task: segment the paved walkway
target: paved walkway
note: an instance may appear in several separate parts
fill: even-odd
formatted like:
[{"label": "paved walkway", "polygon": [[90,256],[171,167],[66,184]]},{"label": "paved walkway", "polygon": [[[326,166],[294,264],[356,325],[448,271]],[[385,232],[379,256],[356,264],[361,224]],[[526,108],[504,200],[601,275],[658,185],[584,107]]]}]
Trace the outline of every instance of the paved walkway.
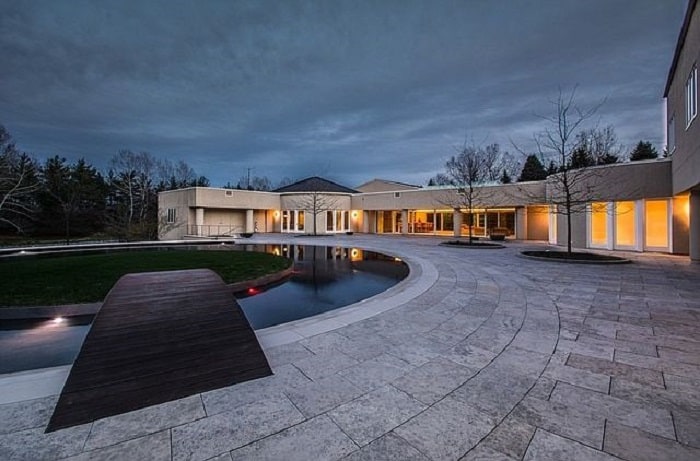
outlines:
[{"label": "paved walkway", "polygon": [[290,243],[342,244],[381,249],[408,260],[414,270],[410,279],[374,300],[316,319],[262,332],[260,336],[276,375],[45,435],[43,431],[57,397],[53,396],[0,405],[0,459],[91,459],[236,460],[244,459],[453,460],[700,460],[700,265],[691,265],[685,259],[660,255],[633,255],[636,264],[618,266],[569,265],[528,260],[517,256],[523,245],[511,244],[504,250],[472,250],[437,246],[438,239],[358,236],[331,238],[291,238]]}]

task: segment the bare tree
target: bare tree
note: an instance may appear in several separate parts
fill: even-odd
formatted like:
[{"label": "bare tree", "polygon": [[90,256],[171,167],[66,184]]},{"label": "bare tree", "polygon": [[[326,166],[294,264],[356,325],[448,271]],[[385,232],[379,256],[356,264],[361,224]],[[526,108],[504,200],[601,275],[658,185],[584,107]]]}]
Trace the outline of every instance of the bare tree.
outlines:
[{"label": "bare tree", "polygon": [[272,183],[270,179],[266,176],[255,176],[251,177],[247,176],[242,176],[239,180],[237,184],[237,189],[244,189],[256,191],[270,191],[272,188]]},{"label": "bare tree", "polygon": [[37,175],[38,168],[36,161],[24,153],[20,153],[12,142],[12,138],[2,125],[0,125],[0,222],[10,226],[18,232],[22,232],[22,225],[31,219],[35,211],[35,204],[34,195],[39,186]]},{"label": "bare tree", "polygon": [[504,175],[512,177],[517,176],[519,169],[519,162],[508,151],[502,152],[498,143],[492,143],[483,148],[483,155],[485,174],[485,181],[495,182],[499,182]]},{"label": "bare tree", "polygon": [[289,177],[285,176],[278,182],[275,188],[276,189],[284,187],[292,184],[298,181]]},{"label": "bare tree", "polygon": [[154,175],[157,163],[153,156],[146,152],[137,153],[127,150],[122,150],[112,158],[108,176],[108,180],[110,187],[110,200],[112,224],[117,232],[128,237],[153,238],[157,237],[157,195],[154,184]]},{"label": "bare tree", "polygon": [[328,211],[333,211],[338,209],[338,197],[319,191],[313,191],[311,192],[307,192],[302,195],[296,196],[294,202],[297,209],[304,210],[305,213],[311,214],[313,223],[313,234],[314,236],[318,235],[317,230],[317,216]]},{"label": "bare tree", "polygon": [[555,166],[558,173],[550,175],[547,179],[547,202],[554,206],[553,211],[566,217],[567,229],[567,253],[572,254],[572,228],[571,217],[577,213],[585,213],[587,209],[587,204],[593,200],[594,188],[594,181],[590,179],[598,173],[590,168],[578,168],[573,160],[578,144],[575,137],[584,123],[594,116],[604,101],[586,110],[581,109],[574,103],[576,87],[567,95],[560,90],[558,98],[551,102],[554,107],[554,114],[550,116],[541,116],[547,124],[543,131],[534,136],[541,158],[549,159]]},{"label": "bare tree", "polygon": [[484,182],[489,181],[489,168],[501,161],[498,157],[500,155],[497,145],[491,145],[489,150],[474,145],[470,145],[465,141],[459,150],[457,155],[453,155],[445,164],[445,174],[440,178],[450,184],[453,188],[446,191],[439,200],[441,204],[448,206],[455,210],[466,209],[469,241],[473,242],[474,209],[477,202],[486,193],[482,186]]},{"label": "bare tree", "polygon": [[574,152],[571,159],[572,167],[585,167],[589,166],[610,164],[619,162],[622,150],[618,143],[616,134],[613,126],[609,125],[601,129],[597,128],[592,128],[580,131],[576,136]]}]

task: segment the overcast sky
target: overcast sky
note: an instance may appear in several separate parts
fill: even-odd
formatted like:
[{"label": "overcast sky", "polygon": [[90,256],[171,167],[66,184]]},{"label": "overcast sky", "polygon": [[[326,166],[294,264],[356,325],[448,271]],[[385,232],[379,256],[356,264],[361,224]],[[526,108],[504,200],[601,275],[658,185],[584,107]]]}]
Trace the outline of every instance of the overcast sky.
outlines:
[{"label": "overcast sky", "polygon": [[608,98],[598,113],[600,125],[613,124],[622,143],[630,149],[640,138],[652,141],[660,151],[664,142],[662,93],[685,10],[686,0],[615,0],[307,1],[118,1],[0,1],[0,120],[21,148],[41,159],[53,155],[85,159],[102,169],[119,149],[149,152],[158,157],[184,160],[218,186],[237,181],[250,166],[253,175],[298,178],[319,174],[352,187],[376,177],[421,184],[441,169],[445,160],[467,136],[478,143],[498,143],[512,153],[511,140],[525,149],[532,149],[532,134],[544,128],[540,116],[549,114],[560,87],[567,91],[578,85],[576,103],[586,108]]}]

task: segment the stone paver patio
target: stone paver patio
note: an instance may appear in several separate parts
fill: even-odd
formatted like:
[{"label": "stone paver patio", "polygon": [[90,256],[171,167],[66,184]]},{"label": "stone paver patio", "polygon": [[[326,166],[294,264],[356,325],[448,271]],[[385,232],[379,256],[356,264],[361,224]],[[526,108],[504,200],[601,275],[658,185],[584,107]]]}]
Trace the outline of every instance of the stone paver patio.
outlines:
[{"label": "stone paver patio", "polygon": [[[578,265],[534,261],[518,257],[519,251],[532,245],[511,243],[503,251],[438,247],[439,239],[355,235],[335,238],[285,238],[292,244],[346,245],[381,250],[407,260],[413,271],[407,280],[377,297],[333,313],[258,332],[275,375],[48,434],[43,432],[57,398],[49,384],[35,384],[46,397],[0,404],[0,460],[36,459],[269,460],[412,460],[700,460],[700,267],[679,256],[629,254],[635,264],[608,266]],[[16,377],[0,377],[0,391],[22,386]],[[279,241],[285,237],[267,235],[250,241]]]}]

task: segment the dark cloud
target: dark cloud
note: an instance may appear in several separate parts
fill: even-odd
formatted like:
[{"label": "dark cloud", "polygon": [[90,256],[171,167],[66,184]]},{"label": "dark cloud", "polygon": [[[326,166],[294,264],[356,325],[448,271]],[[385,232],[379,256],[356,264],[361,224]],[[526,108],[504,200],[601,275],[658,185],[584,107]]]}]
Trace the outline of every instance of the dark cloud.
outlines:
[{"label": "dark cloud", "polygon": [[3,57],[0,91],[1,120],[23,148],[40,156],[59,154],[73,158],[83,156],[101,168],[121,148],[148,151],[158,156],[183,159],[218,185],[237,180],[248,166],[273,179],[321,174],[353,186],[374,176],[419,183],[440,169],[445,158],[466,135],[480,142],[498,142],[508,149],[512,140],[527,150],[532,148],[530,137],[543,126],[536,114],[547,113],[559,87],[569,89],[578,84],[578,102],[586,107],[608,98],[599,112],[600,123],[614,125],[622,142],[630,146],[642,137],[662,146],[661,95],[687,1],[535,0],[512,2],[471,1],[319,2],[298,1],[234,2],[110,2],[78,1],[17,2],[0,0],[0,47]]}]

